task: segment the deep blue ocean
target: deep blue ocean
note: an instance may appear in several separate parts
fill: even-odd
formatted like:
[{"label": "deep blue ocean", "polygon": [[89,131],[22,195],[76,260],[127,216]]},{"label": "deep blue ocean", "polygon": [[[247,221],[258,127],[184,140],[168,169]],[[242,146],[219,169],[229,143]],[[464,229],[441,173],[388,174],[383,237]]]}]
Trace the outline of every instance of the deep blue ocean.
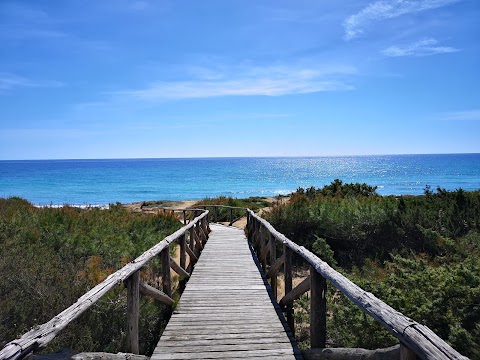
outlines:
[{"label": "deep blue ocean", "polygon": [[19,196],[39,205],[101,205],[118,202],[127,203],[148,200],[171,200],[200,199],[222,195],[243,198],[253,196],[267,196],[286,195],[301,187],[321,187],[338,178],[346,182],[358,182],[378,186],[377,192],[383,195],[422,194],[427,184],[434,190],[438,187],[453,190],[461,188],[465,190],[480,190],[480,154],[443,154],[439,155],[401,155],[367,156],[262,158],[217,158],[73,160],[0,161],[0,197]]}]

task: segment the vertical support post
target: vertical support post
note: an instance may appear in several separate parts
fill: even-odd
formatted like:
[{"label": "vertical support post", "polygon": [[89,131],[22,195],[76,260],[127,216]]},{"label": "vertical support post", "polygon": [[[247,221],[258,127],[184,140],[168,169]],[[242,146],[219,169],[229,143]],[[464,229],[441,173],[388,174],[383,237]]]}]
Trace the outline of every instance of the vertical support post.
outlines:
[{"label": "vertical support post", "polygon": [[233,208],[230,207],[230,221],[229,226],[232,226],[233,222]]},{"label": "vertical support post", "polygon": [[205,217],[201,220],[201,224],[202,224],[205,236],[206,237],[205,242],[208,240],[209,229],[208,220],[207,222],[207,217]]},{"label": "vertical support post", "polygon": [[[276,261],[276,240],[274,236],[270,233],[269,232],[270,242],[270,266],[272,266]],[[273,291],[273,295],[277,300],[277,272],[276,272],[272,275],[270,284]]]},{"label": "vertical support post", "polygon": [[139,271],[138,270],[127,279],[127,351],[128,353],[139,354],[139,289],[140,275]]},{"label": "vertical support post", "polygon": [[254,231],[253,240],[254,248],[258,253],[259,239],[260,223],[256,220],[254,222]]},{"label": "vertical support post", "polygon": [[171,275],[170,268],[170,256],[169,249],[168,247],[164,249],[163,249],[160,254],[162,263],[162,282],[163,292],[170,297],[172,297]]},{"label": "vertical support post", "polygon": [[217,206],[214,206],[214,221],[216,224],[217,220]]},{"label": "vertical support post", "polygon": [[267,249],[267,246],[269,246],[268,241],[266,238],[267,229],[263,227],[261,227],[261,247],[260,252],[259,254],[263,272],[265,273],[266,271],[266,264],[267,266],[266,257],[266,253],[264,257],[262,256]]},{"label": "vertical support post", "polygon": [[[284,271],[285,295],[292,291],[293,286],[292,279],[292,253],[290,249],[284,244],[283,248],[285,256]],[[287,323],[291,330],[293,335],[295,334],[293,305],[293,301],[286,304],[286,309]]]},{"label": "vertical support post", "polygon": [[183,222],[185,226],[187,223],[186,210],[183,210],[183,219],[184,221]]},{"label": "vertical support post", "polygon": [[400,360],[416,360],[416,354],[410,349],[402,343],[400,343]]},{"label": "vertical support post", "polygon": [[[180,265],[182,269],[187,270],[186,267],[186,234],[184,233],[183,235],[179,237],[178,241],[180,246]],[[184,290],[186,285],[186,281],[187,280],[183,279],[179,281],[179,290],[182,294]]]},{"label": "vertical support post", "polygon": [[[194,227],[191,227],[189,230],[189,246],[192,252],[195,253],[195,242],[194,231]],[[188,268],[188,272],[191,274],[193,270],[193,263],[192,259],[190,259]]]},{"label": "vertical support post", "polygon": [[311,292],[310,303],[310,330],[311,348],[325,348],[326,340],[326,298],[327,286],[326,279],[320,274],[316,270],[313,266],[310,266],[310,288]]}]

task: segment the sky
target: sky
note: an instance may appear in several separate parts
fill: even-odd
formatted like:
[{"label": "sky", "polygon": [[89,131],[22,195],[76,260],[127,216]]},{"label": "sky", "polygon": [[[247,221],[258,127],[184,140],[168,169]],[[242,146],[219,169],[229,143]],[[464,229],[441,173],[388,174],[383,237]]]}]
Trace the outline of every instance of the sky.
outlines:
[{"label": "sky", "polygon": [[259,0],[253,1],[221,0],[130,0],[0,0],[0,159],[61,159],[274,156],[310,156],[433,153],[480,153],[480,0]]}]

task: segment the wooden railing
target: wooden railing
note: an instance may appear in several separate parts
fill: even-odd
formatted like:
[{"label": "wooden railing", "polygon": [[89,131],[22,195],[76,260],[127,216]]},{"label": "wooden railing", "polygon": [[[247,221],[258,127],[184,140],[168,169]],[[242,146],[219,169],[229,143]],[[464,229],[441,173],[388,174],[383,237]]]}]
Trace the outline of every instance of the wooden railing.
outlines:
[{"label": "wooden railing", "polygon": [[[179,214],[184,224],[188,224],[191,220],[197,216],[199,212],[209,209],[208,221],[217,222],[220,220],[219,209],[228,209],[228,214],[227,218],[230,226],[231,226],[236,222],[247,215],[247,208],[241,207],[236,207],[221,205],[198,205],[198,208],[190,209],[191,208],[184,209],[180,209],[169,207],[164,207],[157,209],[166,213]],[[241,210],[241,216],[234,217],[235,213],[233,212],[236,210]]]},{"label": "wooden railing", "polygon": [[[127,286],[127,351],[138,355],[138,315],[139,293],[149,295],[168,305],[173,305],[170,267],[183,278],[179,285],[180,292],[185,285],[185,279],[189,277],[208,237],[210,212],[204,209],[213,208],[213,222],[217,221],[217,213],[220,208],[229,210],[229,226],[235,222],[233,215],[235,209],[245,211],[247,218],[247,228],[248,238],[254,247],[263,270],[270,282],[274,296],[278,298],[277,287],[277,279],[283,266],[285,296],[278,301],[286,315],[290,329],[294,332],[293,301],[310,289],[310,337],[313,353],[305,352],[316,358],[315,349],[325,349],[326,337],[326,300],[327,280],[400,341],[400,358],[403,360],[419,358],[424,359],[469,359],[460,354],[428,328],[407,317],[356,285],[304,247],[296,244],[274,229],[272,225],[249,209],[219,205],[200,205],[203,209],[166,209],[162,211],[182,212],[185,226],[180,229],[110,276],[81,297],[71,306],[46,323],[31,330],[18,339],[7,344],[0,352],[0,360],[14,360],[21,359],[35,351],[44,347],[62,330],[114,287],[125,282]],[[140,281],[139,271],[142,267],[159,254],[162,261],[162,292]],[[310,275],[293,289],[292,253],[296,253],[310,265]],[[180,247],[180,265],[170,258],[169,246],[177,241]],[[186,268],[186,254],[191,260]],[[282,249],[277,251],[277,244],[282,245]]]},{"label": "wooden railing", "polygon": [[[172,285],[170,268],[180,275],[179,291],[183,290],[186,280],[190,275],[197,260],[207,240],[209,231],[208,220],[208,211],[197,209],[189,209],[196,215],[188,224],[178,230],[108,277],[81,297],[71,306],[46,323],[34,328],[19,338],[5,345],[0,352],[0,360],[19,360],[39,349],[43,348],[61,332],[65,327],[93,305],[108,292],[117,286],[125,283],[127,288],[127,352],[135,354],[139,352],[138,328],[139,314],[139,293],[151,296],[167,305],[171,306],[175,303],[172,297]],[[160,256],[162,265],[162,291],[143,283],[140,279],[140,269],[156,256]],[[180,248],[180,264],[171,259],[169,248],[171,244],[178,244]],[[186,255],[190,256],[189,265],[186,267]]]},{"label": "wooden railing", "polygon": [[[219,220],[218,210],[221,209],[228,209],[229,215],[228,217],[229,221],[229,226],[231,226],[237,221],[244,217],[247,213],[247,208],[240,207],[236,207],[221,205],[200,205],[198,206],[206,210],[208,208],[213,208],[212,213],[213,211],[213,215],[209,215],[209,220],[213,220],[211,221],[216,222]],[[234,210],[241,210],[242,215],[235,218],[234,215]]]},{"label": "wooden railing", "polygon": [[[293,301],[309,290],[311,291],[310,302],[310,337],[312,350],[325,348],[326,338],[326,302],[327,280],[351,300],[356,305],[380,324],[400,341],[400,358],[405,360],[418,358],[425,359],[469,359],[460,354],[427,327],[405,316],[380,300],[370,293],[365,291],[330,266],[304,247],[296,244],[274,229],[272,225],[257,215],[252,210],[247,210],[247,225],[248,237],[255,249],[261,265],[271,285],[275,297],[277,297],[277,277],[280,269],[283,265],[285,296],[278,301],[285,313],[290,329],[294,332]],[[310,265],[310,275],[296,287],[292,287],[292,253],[296,253]],[[334,358],[332,357],[321,357],[321,351],[305,351],[304,356],[308,354],[313,358]],[[282,245],[281,256],[277,258],[277,244]]]}]

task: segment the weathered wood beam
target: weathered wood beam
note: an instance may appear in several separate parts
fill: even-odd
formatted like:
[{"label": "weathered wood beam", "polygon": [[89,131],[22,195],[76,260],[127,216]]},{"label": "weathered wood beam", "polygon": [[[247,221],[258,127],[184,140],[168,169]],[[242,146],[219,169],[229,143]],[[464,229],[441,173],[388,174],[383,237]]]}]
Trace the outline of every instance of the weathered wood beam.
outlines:
[{"label": "weathered wood beam", "polygon": [[[271,278],[277,273],[280,268],[284,263],[285,259],[285,255],[284,254],[279,258],[275,261],[275,262],[270,268],[266,274],[267,279]],[[274,243],[275,245],[275,242]]]},{"label": "weathered wood beam", "polygon": [[[285,257],[284,266],[284,293],[287,294],[291,292],[293,287],[292,278],[292,251],[288,246],[284,245],[283,248],[283,252]],[[295,334],[294,320],[293,299],[292,301],[284,302],[285,309],[287,321],[287,323],[293,335]]]},{"label": "weathered wood beam", "polygon": [[147,284],[142,281],[140,281],[139,286],[140,293],[143,295],[149,296],[161,302],[166,305],[171,306],[175,305],[174,304],[174,300],[169,296],[163,292]]},{"label": "weathered wood beam", "polygon": [[410,349],[403,344],[401,342],[399,352],[399,359],[402,360],[416,360],[416,354]]},{"label": "weathered wood beam", "polygon": [[170,297],[172,297],[172,286],[170,268],[170,262],[171,258],[170,257],[169,248],[165,248],[167,249],[162,250],[161,254],[162,270],[162,280],[163,292],[169,296]]},{"label": "weathered wood beam", "polygon": [[149,357],[142,355],[138,355],[130,353],[117,353],[117,354],[102,352],[84,352],[73,355],[70,359],[73,360],[149,360]]},{"label": "weathered wood beam", "polygon": [[197,255],[193,252],[195,252],[195,242],[194,231],[194,227],[189,228],[189,243],[186,249],[186,251],[190,258],[189,264],[187,270],[190,274],[192,273],[194,265],[198,260],[198,259]]},{"label": "weathered wood beam", "polygon": [[191,263],[192,265],[192,261],[193,259],[193,263],[197,262],[198,260],[197,256],[194,253],[190,247],[186,247],[186,252],[189,256],[190,257],[190,261],[189,268]]},{"label": "weathered wood beam", "polygon": [[180,237],[179,237],[178,241],[180,248],[180,265],[182,269],[186,269],[186,235],[184,234]]},{"label": "weathered wood beam", "polygon": [[326,300],[327,286],[326,279],[316,271],[314,267],[310,266],[310,287],[311,291],[310,302],[310,338],[311,348],[325,348],[327,335],[326,316]]},{"label": "weathered wood beam", "polygon": [[[272,266],[276,263],[276,243],[275,239],[271,233],[269,233],[270,255],[270,270],[272,270]],[[270,283],[273,293],[274,298],[277,299],[277,271],[274,270],[271,274],[270,277]]]},{"label": "weathered wood beam", "polygon": [[281,307],[285,307],[289,304],[292,304],[294,300],[298,299],[300,297],[306,292],[311,289],[310,288],[310,275],[309,275],[293,289],[287,293],[286,294],[280,301],[279,304]]},{"label": "weathered wood beam", "polygon": [[187,225],[176,231],[132,261],[114,273],[110,275],[102,282],[80,297],[76,302],[49,321],[41,325],[34,328],[13,341],[5,345],[0,351],[0,359],[5,360],[13,360],[24,357],[28,353],[34,350],[44,348],[52,340],[71,322],[82,314],[108,292],[118,285],[122,283],[134,273],[140,269],[153,258],[157,256],[162,250],[166,248],[180,236],[191,229],[196,223],[208,215],[208,212],[204,212],[194,219]]},{"label": "weathered wood beam", "polygon": [[170,261],[170,267],[179,275],[183,278],[189,278],[190,276],[190,274],[179,265],[175,260],[171,258]]},{"label": "weathered wood beam", "polygon": [[139,289],[140,275],[139,270],[133,274],[127,279],[127,348],[127,352],[135,354],[139,354]]},{"label": "weathered wood beam", "polygon": [[241,215],[243,216],[240,216],[236,218],[231,222],[230,226],[234,224],[236,222],[243,218],[245,216]]},{"label": "weathered wood beam", "polygon": [[263,266],[264,263],[266,268],[266,258],[270,251],[269,241],[264,240],[264,244],[263,249],[260,255],[260,260]]},{"label": "weathered wood beam", "polygon": [[312,349],[302,351],[303,360],[400,360],[400,345],[395,346],[383,349],[369,350],[358,348],[334,348]]},{"label": "weathered wood beam", "polygon": [[265,220],[258,217],[253,211],[248,210],[253,219],[261,223],[274,235],[276,239],[284,244],[284,246],[300,256],[316,269],[315,270],[328,280],[354,303],[375,320],[394,336],[398,338],[405,346],[413,351],[416,355],[422,359],[457,359],[468,360],[468,358],[460,354],[426,326],[415,321],[402,314],[376,297],[372,294],[362,289],[344,276],[336,271],[310,251],[303,247],[296,244],[290,240],[284,235],[275,230],[272,225]]}]

